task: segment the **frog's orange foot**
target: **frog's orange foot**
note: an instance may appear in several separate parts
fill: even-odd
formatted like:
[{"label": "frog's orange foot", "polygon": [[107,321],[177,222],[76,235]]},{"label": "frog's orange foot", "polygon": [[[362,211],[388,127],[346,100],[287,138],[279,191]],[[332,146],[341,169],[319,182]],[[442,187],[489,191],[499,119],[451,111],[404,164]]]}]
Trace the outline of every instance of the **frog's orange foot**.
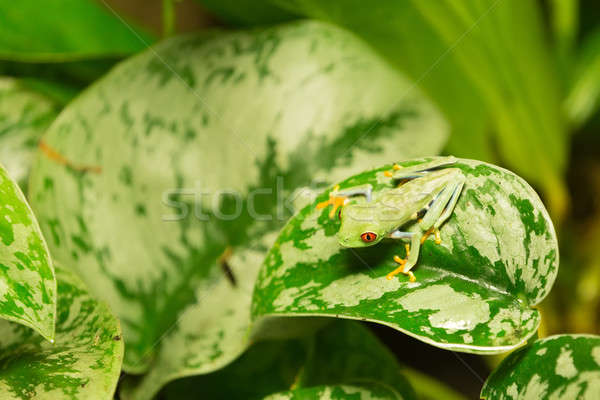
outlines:
[{"label": "frog's orange foot", "polygon": [[387,280],[391,280],[395,276],[401,273],[407,275],[408,275],[410,282],[415,282],[416,278],[413,273],[409,270],[408,272],[404,270],[410,254],[410,247],[407,243],[405,246],[406,250],[406,258],[401,258],[397,255],[393,256],[393,260],[397,263],[401,265],[386,275]]},{"label": "frog's orange foot", "polygon": [[442,241],[441,242],[441,237],[439,229],[432,227],[430,229],[426,231],[421,239],[421,244],[423,244],[428,237],[432,234],[434,234],[435,239],[435,243],[439,245]]},{"label": "frog's orange foot", "polygon": [[384,176],[389,177],[393,177],[393,171],[396,171],[402,168],[400,165],[396,164],[394,164],[392,168],[394,169],[390,170],[384,172]]},{"label": "frog's orange foot", "polygon": [[333,218],[338,208],[343,206],[347,204],[348,200],[348,196],[339,196],[335,194],[339,191],[339,186],[336,186],[332,191],[328,200],[318,203],[316,206],[317,209],[322,209],[332,205],[332,208],[329,213],[329,218]]},{"label": "frog's orange foot", "polygon": [[406,260],[407,259],[401,259],[397,256],[394,256],[394,261],[398,262],[402,261],[401,265],[397,268],[387,274],[386,277],[389,280],[393,279],[393,277],[399,274],[404,274],[408,276],[410,282],[415,282],[416,278],[412,272],[413,271],[404,271]]}]

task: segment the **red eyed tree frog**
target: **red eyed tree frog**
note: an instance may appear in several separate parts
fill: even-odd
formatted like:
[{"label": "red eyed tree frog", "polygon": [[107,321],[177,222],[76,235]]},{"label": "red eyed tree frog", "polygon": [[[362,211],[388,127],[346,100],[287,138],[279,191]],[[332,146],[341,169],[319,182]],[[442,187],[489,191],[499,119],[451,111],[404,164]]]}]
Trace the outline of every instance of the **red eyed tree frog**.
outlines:
[{"label": "red eyed tree frog", "polygon": [[[317,204],[318,210],[332,205],[329,216],[334,217],[337,209],[341,207],[339,214],[341,224],[337,237],[340,245],[349,248],[373,246],[385,238],[410,240],[410,246],[406,243],[406,259],[394,255],[394,260],[400,266],[386,275],[388,280],[400,273],[407,275],[412,283],[417,280],[411,270],[418,261],[420,245],[433,233],[437,244],[441,243],[439,228],[452,214],[463,188],[466,178],[460,169],[448,167],[456,163],[456,157],[438,157],[430,162],[404,168],[395,164],[392,171],[385,171],[384,175],[392,180],[401,182],[397,187],[378,191],[374,193],[370,184],[341,190],[337,186],[331,191],[329,200]],[[350,203],[350,198],[356,196],[364,196],[366,201]],[[403,231],[401,227],[417,223],[417,230]]]}]

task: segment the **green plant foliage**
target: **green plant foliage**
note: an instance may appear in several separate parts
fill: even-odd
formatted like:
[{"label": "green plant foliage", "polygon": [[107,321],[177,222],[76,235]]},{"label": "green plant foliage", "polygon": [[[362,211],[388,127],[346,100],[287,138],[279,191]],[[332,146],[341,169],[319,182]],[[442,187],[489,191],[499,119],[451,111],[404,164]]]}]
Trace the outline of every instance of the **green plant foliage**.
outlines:
[{"label": "green plant foliage", "polygon": [[362,385],[338,385],[322,386],[307,388],[302,388],[290,390],[265,397],[265,400],[305,400],[320,399],[343,400],[348,399],[365,400],[377,400],[402,399],[405,398],[401,394],[396,392],[391,387],[377,384],[367,383]]},{"label": "green plant foliage", "polygon": [[388,58],[394,65],[405,71],[433,97],[454,125],[449,149],[453,154],[485,160],[492,159],[490,144],[484,130],[487,117],[494,126],[496,144],[503,162],[533,183],[543,188],[553,211],[560,217],[567,207],[566,190],[562,181],[567,159],[566,133],[557,74],[550,66],[552,60],[546,47],[540,12],[536,2],[516,0],[491,1],[479,0],[466,2],[450,0],[432,2],[387,0],[377,2],[376,6],[360,0],[340,1],[305,0],[265,0],[269,4],[276,4],[289,11],[338,24],[359,35]]},{"label": "green plant foliage", "polygon": [[570,399],[591,400],[600,398],[600,337],[591,335],[557,335],[536,341],[531,345],[516,351],[507,357],[490,376],[485,383],[481,393],[481,397],[488,400],[505,399],[534,400],[541,399]]},{"label": "green plant foliage", "polygon": [[[328,198],[328,192],[324,193],[294,216],[283,229],[267,256],[257,279],[253,300],[253,316],[278,315],[332,316],[368,320],[393,327],[427,343],[450,350],[479,353],[498,353],[508,351],[522,344],[536,332],[540,319],[538,311],[531,308],[545,297],[553,284],[558,268],[558,250],[554,229],[546,211],[533,189],[523,180],[509,171],[477,161],[461,160],[456,164],[468,178],[452,216],[441,228],[441,246],[430,239],[424,242],[415,272],[418,281],[411,283],[404,277],[387,280],[384,276],[396,267],[392,255],[404,256],[404,245],[399,241],[383,241],[375,246],[361,249],[342,249],[335,235],[339,228],[339,220],[328,216],[329,210],[316,209],[315,204]],[[392,187],[394,182],[383,174],[391,165],[350,177],[340,183],[341,189],[364,184],[372,184],[375,191]],[[424,162],[418,160],[399,164],[406,166]]]},{"label": "green plant foliage", "polygon": [[[318,181],[330,182],[372,164],[439,152],[447,136],[446,122],[431,104],[416,91],[401,104],[394,101],[410,84],[359,41],[345,31],[322,23],[306,22],[248,32],[194,35],[170,39],[119,66],[66,107],[43,139],[61,158],[41,154],[33,165],[30,195],[56,259],[73,266],[101,299],[107,300],[122,322],[127,347],[123,369],[129,372],[150,372],[139,398],[151,397],[165,382],[183,376],[211,372],[230,362],[246,349],[250,335],[250,302],[255,276],[277,230],[290,214],[288,197],[296,188]],[[233,272],[235,284],[228,279],[220,258],[227,247],[234,249],[226,263]]]},{"label": "green plant foliage", "polygon": [[323,390],[327,387],[332,391],[334,385],[368,385],[393,396],[383,398],[394,398],[415,399],[415,393],[402,373],[402,369],[387,348],[365,327],[354,321],[337,320],[327,324],[314,335],[300,339],[281,341],[268,341],[255,344],[237,360],[225,368],[212,374],[179,380],[168,385],[163,392],[166,400],[182,400],[196,398],[200,395],[210,398],[220,398],[234,400],[244,400],[259,399],[271,394],[285,392],[292,388],[296,396]]},{"label": "green plant foliage", "polygon": [[106,305],[91,298],[82,282],[71,273],[61,268],[57,268],[58,294],[56,334],[55,343],[50,343],[23,326],[5,321],[0,321],[0,334],[2,338],[0,342],[0,398],[7,399],[73,400],[77,399],[106,400],[112,399],[119,375],[123,354],[123,342],[118,321],[112,314]]},{"label": "green plant foliage", "polygon": [[56,301],[56,284],[52,264],[48,250],[37,221],[18,186],[8,175],[5,169],[0,165],[0,317],[6,319],[17,322],[32,328],[48,340],[54,340],[54,324]]},{"label": "green plant foliage", "polygon": [[600,28],[588,36],[583,45],[574,70],[569,93],[566,102],[566,107],[567,113],[572,123],[577,126],[582,124],[596,112],[600,104]]},{"label": "green plant foliage", "polygon": [[150,36],[127,24],[109,10],[105,8],[95,1],[87,0],[56,0],[45,2],[42,7],[38,0],[20,0],[17,7],[13,1],[3,0],[0,4],[0,60],[7,60],[23,62],[60,62],[80,60],[90,58],[125,56],[145,49],[152,40]]},{"label": "green plant foliage", "polygon": [[[394,101],[400,102],[415,89],[420,88],[427,92],[445,114],[452,126],[452,131],[447,146],[449,152],[458,156],[466,156],[487,161],[494,161],[494,156],[489,142],[489,118],[488,113],[475,88],[453,57],[446,44],[424,18],[422,14],[408,1],[378,1],[376,7],[364,1],[356,0],[342,2],[338,1],[284,1],[264,0],[251,2],[253,7],[244,13],[247,23],[252,19],[256,24],[264,24],[270,22],[254,7],[279,5],[282,9],[338,24],[359,35],[390,62],[404,71],[413,79],[413,84],[402,92],[398,92]],[[210,0],[199,0],[219,16],[238,13],[237,2],[218,2]],[[236,19],[231,22],[242,23]]]},{"label": "green plant foliage", "polygon": [[48,98],[24,87],[20,81],[5,77],[0,77],[0,161],[6,169],[10,177],[19,183],[21,187],[25,187],[34,152],[40,137],[56,116],[57,112],[56,105]]}]

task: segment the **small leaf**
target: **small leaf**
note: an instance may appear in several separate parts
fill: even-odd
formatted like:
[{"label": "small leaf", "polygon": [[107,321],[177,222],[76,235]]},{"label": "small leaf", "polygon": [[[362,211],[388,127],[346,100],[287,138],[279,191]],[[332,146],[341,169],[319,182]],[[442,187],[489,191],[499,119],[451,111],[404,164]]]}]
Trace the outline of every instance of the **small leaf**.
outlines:
[{"label": "small leaf", "polygon": [[311,400],[315,399],[358,400],[376,400],[405,399],[402,395],[396,392],[391,388],[380,384],[366,383],[361,385],[328,385],[306,388],[302,388],[290,390],[271,395],[264,398],[266,400]]},{"label": "small leaf", "polygon": [[123,353],[123,342],[118,321],[111,313],[106,305],[97,301],[90,296],[81,281],[71,273],[61,268],[57,268],[58,294],[56,337],[55,343],[48,343],[28,329],[16,324],[0,320],[0,365],[0,397],[7,400],[27,399],[70,400],[79,399],[108,400],[112,398],[119,376]]},{"label": "small leaf", "polygon": [[[0,60],[9,60],[23,62],[60,62],[80,60],[87,58],[114,57],[127,55],[145,49],[152,40],[148,35],[127,24],[110,10],[91,0],[55,0],[41,3],[36,0],[19,0],[19,8],[9,1],[0,2]],[[58,29],[57,21],[61,22],[62,29]]]},{"label": "small leaf", "polygon": [[23,324],[34,329],[47,339],[52,340],[54,336],[56,297],[56,284],[52,264],[47,247],[37,222],[22,193],[15,182],[10,179],[3,167],[0,166],[0,317]]},{"label": "small leaf", "polygon": [[25,187],[34,153],[40,137],[57,115],[57,107],[52,101],[44,96],[23,87],[20,81],[10,78],[0,77],[0,161],[6,169],[10,177],[19,183],[21,187]]},{"label": "small leaf", "polygon": [[124,62],[66,107],[44,136],[44,150],[33,165],[30,194],[56,259],[73,267],[113,308],[122,321],[126,344],[125,371],[152,375],[139,392],[140,399],[150,397],[166,382],[178,377],[215,371],[233,360],[248,346],[251,292],[259,266],[277,231],[291,214],[292,193],[299,187],[327,182],[360,170],[365,165],[440,152],[447,137],[447,125],[435,107],[416,90],[399,103],[398,95],[412,86],[363,43],[344,31],[323,23],[304,22],[251,31],[189,35],[166,40],[152,50]]},{"label": "small leaf", "polygon": [[258,399],[273,393],[284,392],[293,387],[294,394],[318,392],[326,387],[331,388],[336,385],[355,385],[372,384],[375,390],[385,389],[383,393],[392,393],[396,398],[415,399],[414,392],[404,375],[394,356],[365,326],[353,321],[332,320],[315,334],[308,337],[283,341],[268,341],[255,344],[237,360],[223,369],[211,374],[178,380],[168,385],[163,392],[167,400],[184,400],[198,397],[236,399]]},{"label": "small leaf", "polygon": [[535,400],[540,399],[573,399],[590,400],[600,398],[600,336],[586,335],[558,335],[539,340],[528,346],[514,352],[505,359],[488,378],[481,392],[481,397],[488,400],[503,399]]},{"label": "small leaf", "polygon": [[[384,241],[365,249],[345,249],[340,246],[335,235],[339,228],[339,220],[328,216],[328,210],[316,209],[316,204],[328,198],[328,193],[323,194],[293,217],[283,229],[266,258],[256,283],[253,301],[253,317],[283,315],[293,316],[310,315],[365,319],[393,327],[427,343],[450,350],[479,353],[501,353],[519,346],[535,333],[540,321],[538,311],[531,308],[545,297],[553,284],[558,268],[558,251],[555,233],[547,212],[531,187],[516,175],[492,165],[470,160],[459,160],[455,166],[463,171],[467,180],[452,216],[440,229],[442,243],[438,245],[431,239],[424,242],[415,272],[418,281],[411,283],[404,277],[387,280],[385,275],[397,267],[393,255],[404,256],[404,244],[400,241]],[[350,177],[340,183],[341,189],[370,183],[376,191],[393,187],[393,182],[383,174],[392,165]],[[405,166],[421,163],[426,159],[400,163]]]}]

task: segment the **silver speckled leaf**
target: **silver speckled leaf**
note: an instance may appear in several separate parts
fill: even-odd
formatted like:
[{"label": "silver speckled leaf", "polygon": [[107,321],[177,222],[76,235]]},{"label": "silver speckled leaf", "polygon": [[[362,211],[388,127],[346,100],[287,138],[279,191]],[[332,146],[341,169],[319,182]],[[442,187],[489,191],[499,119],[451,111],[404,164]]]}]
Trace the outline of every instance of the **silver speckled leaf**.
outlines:
[{"label": "silver speckled leaf", "polygon": [[52,340],[54,336],[56,297],[56,283],[49,252],[37,221],[17,184],[8,175],[5,169],[0,165],[0,317],[23,324],[34,329],[47,339]]},{"label": "silver speckled leaf", "polygon": [[[456,165],[468,179],[451,217],[441,228],[442,243],[437,245],[431,237],[421,246],[421,253],[414,272],[418,280],[411,284],[404,275],[387,281],[386,274],[396,268],[393,255],[404,256],[404,242],[396,240],[383,241],[374,246],[361,249],[342,249],[336,236],[340,223],[338,218],[328,218],[329,210],[316,209],[315,204],[328,198],[327,191],[294,216],[283,229],[267,257],[258,277],[253,297],[253,317],[280,315],[296,316],[303,315],[341,317],[368,320],[390,326],[432,345],[451,350],[478,353],[496,353],[508,351],[522,344],[535,333],[540,321],[539,312],[531,307],[540,302],[550,290],[558,271],[558,250],[555,232],[546,210],[535,192],[524,180],[509,171],[478,161],[459,159]],[[366,184],[372,184],[375,191],[391,188],[395,183],[384,175],[390,165],[348,178],[340,183],[341,189]],[[417,164],[428,160],[415,160],[399,163],[405,166]]]},{"label": "silver speckled leaf", "polygon": [[25,399],[48,400],[108,400],[112,398],[119,377],[123,354],[123,344],[119,323],[105,304],[92,298],[81,281],[70,272],[57,267],[58,295],[56,336],[54,344],[47,342],[30,330],[20,325],[5,321],[0,321],[0,397],[4,400],[21,400]]},{"label": "silver speckled leaf", "polygon": [[485,383],[481,393],[481,397],[488,400],[533,400],[542,399],[555,400],[564,399],[595,400],[600,398],[600,336],[590,335],[556,335],[536,341],[532,344],[509,354],[489,377]]}]

